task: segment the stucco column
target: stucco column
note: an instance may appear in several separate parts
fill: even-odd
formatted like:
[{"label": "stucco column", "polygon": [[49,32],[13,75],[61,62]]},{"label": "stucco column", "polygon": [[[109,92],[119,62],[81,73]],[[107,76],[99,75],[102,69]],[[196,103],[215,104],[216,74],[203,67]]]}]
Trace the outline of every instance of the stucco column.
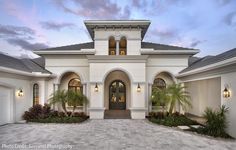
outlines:
[{"label": "stucco column", "polygon": [[116,55],[119,55],[119,40],[116,40]]},{"label": "stucco column", "polygon": [[[83,84],[83,93],[87,98],[87,93],[86,90],[87,92],[86,85],[88,84]],[[86,103],[83,107],[83,113],[84,111],[87,115],[87,105]]]},{"label": "stucco column", "polygon": [[152,104],[151,100],[152,92],[152,84],[148,83],[148,112],[151,112],[152,110]]},{"label": "stucco column", "polygon": [[[55,83],[53,85],[53,93],[55,93],[58,89],[59,91],[59,85],[61,84]],[[53,104],[53,108],[55,111],[56,106],[57,105]]]}]

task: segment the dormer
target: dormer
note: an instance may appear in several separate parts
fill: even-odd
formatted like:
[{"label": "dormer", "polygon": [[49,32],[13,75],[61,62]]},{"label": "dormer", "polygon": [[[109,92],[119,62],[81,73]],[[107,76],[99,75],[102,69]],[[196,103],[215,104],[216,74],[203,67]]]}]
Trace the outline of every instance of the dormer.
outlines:
[{"label": "dormer", "polygon": [[140,51],[141,49],[141,42],[144,37],[147,30],[150,24],[150,21],[146,20],[101,20],[103,21],[97,20],[88,20],[83,22],[85,23],[85,24],[91,37],[94,42],[95,55],[141,55]]}]

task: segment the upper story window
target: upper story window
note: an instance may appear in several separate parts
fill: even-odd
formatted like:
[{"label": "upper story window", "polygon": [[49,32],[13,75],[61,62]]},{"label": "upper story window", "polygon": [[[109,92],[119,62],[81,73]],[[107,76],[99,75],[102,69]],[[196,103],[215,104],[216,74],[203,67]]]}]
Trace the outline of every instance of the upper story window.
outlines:
[{"label": "upper story window", "polygon": [[119,45],[119,55],[126,55],[127,53],[127,42],[126,37],[122,37],[120,40]]},{"label": "upper story window", "polygon": [[113,36],[109,38],[109,55],[116,55],[116,42],[114,37]]}]

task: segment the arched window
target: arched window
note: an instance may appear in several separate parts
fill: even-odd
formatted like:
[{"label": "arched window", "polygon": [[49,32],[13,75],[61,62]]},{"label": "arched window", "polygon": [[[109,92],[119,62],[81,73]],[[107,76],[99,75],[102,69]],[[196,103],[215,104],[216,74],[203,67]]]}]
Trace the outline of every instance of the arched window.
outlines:
[{"label": "arched window", "polygon": [[153,89],[155,87],[161,89],[165,89],[166,88],[166,84],[164,80],[161,78],[156,78],[154,81],[153,85]]},{"label": "arched window", "polygon": [[37,83],[33,85],[33,105],[39,104],[39,85]]},{"label": "arched window", "polygon": [[[73,78],[75,79],[71,79],[68,84],[68,90],[73,90],[74,91],[83,93],[83,87],[79,78]],[[72,104],[71,103],[67,103],[68,106],[72,106]]]},{"label": "arched window", "polygon": [[109,55],[116,55],[116,42],[114,37],[110,37],[109,40]]},{"label": "arched window", "polygon": [[80,79],[76,78],[73,79],[71,79],[68,84],[68,90],[73,90],[74,91],[81,92],[82,94],[83,90],[82,87],[83,89]]},{"label": "arched window", "polygon": [[120,40],[119,45],[119,55],[126,55],[127,53],[127,42],[126,37],[122,37]]}]

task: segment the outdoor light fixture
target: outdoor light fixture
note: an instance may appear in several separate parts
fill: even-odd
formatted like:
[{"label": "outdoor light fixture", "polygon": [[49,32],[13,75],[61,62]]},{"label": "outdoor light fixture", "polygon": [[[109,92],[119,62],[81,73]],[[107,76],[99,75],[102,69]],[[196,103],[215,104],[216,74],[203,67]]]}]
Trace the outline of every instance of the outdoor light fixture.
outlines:
[{"label": "outdoor light fixture", "polygon": [[138,82],[137,91],[137,92],[141,92],[141,88],[139,83]]},{"label": "outdoor light fixture", "polygon": [[97,82],[94,89],[95,92],[98,92],[98,87]]},{"label": "outdoor light fixture", "polygon": [[19,97],[22,97],[23,95],[23,90],[21,89],[19,89],[18,94]]},{"label": "outdoor light fixture", "polygon": [[226,85],[224,90],[223,91],[223,97],[225,98],[229,98],[230,96],[230,92],[228,88],[228,85]]}]

